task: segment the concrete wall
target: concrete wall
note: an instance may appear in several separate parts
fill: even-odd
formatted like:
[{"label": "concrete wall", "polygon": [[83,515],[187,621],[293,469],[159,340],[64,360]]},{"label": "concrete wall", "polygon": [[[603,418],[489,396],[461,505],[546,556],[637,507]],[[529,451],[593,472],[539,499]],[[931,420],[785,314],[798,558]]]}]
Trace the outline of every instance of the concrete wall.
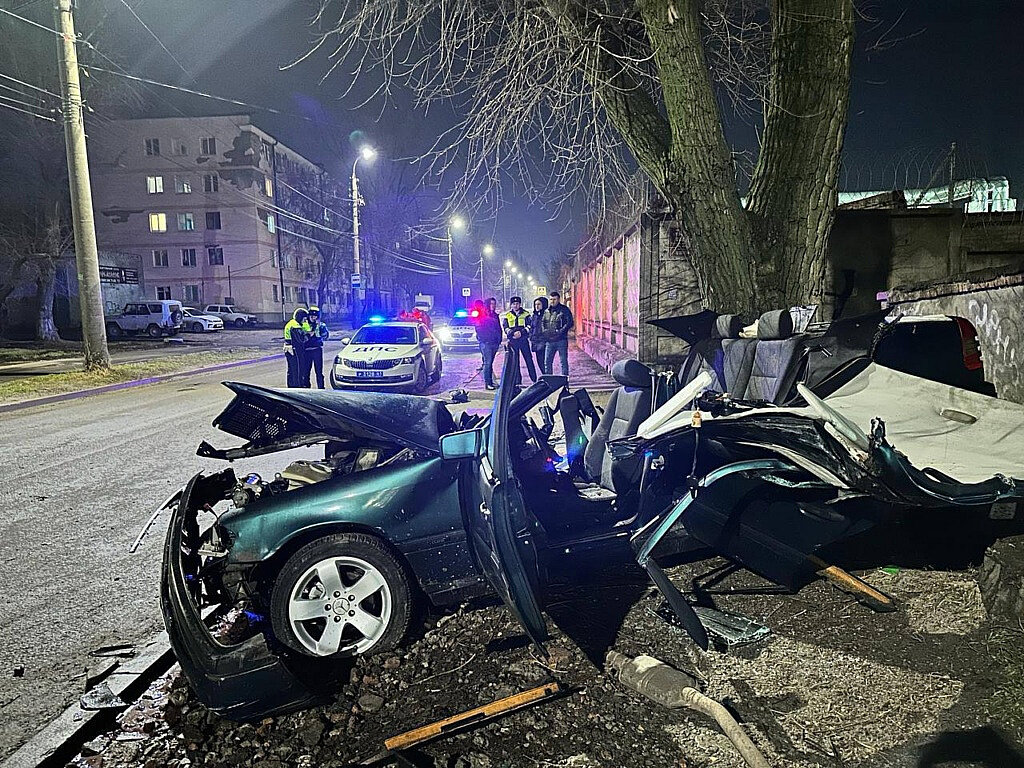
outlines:
[{"label": "concrete wall", "polygon": [[1024,403],[1024,282],[1024,271],[1008,275],[971,278],[891,291],[888,303],[904,312],[917,315],[940,314],[965,317],[975,325],[979,338],[987,380],[994,384],[999,397]]}]

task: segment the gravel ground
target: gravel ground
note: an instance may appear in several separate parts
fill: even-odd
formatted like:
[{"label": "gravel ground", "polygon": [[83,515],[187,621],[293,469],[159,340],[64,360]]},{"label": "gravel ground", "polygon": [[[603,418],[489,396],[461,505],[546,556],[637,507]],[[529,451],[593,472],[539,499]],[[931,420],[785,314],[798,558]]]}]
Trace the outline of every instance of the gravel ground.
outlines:
[{"label": "gravel ground", "polygon": [[[647,652],[706,680],[706,692],[727,704],[773,766],[1015,766],[1012,739],[987,722],[985,703],[1001,680],[983,641],[991,627],[970,572],[900,571],[894,575],[875,570],[863,575],[899,599],[900,611],[875,615],[824,583],[814,583],[796,595],[746,594],[766,585],[745,572],[729,577],[718,588],[717,605],[768,623],[774,632],[758,644],[728,652],[696,650],[683,632],[654,615],[661,598],[631,573],[606,574],[603,585],[562,586],[547,597],[552,636],[547,660],[529,646],[506,611],[496,604],[466,606],[454,613],[428,616],[425,629],[400,651],[358,660],[333,704],[242,726],[207,713],[173,670],[121,717],[121,727],[102,737],[72,765],[105,768],[176,766],[343,766],[377,753],[387,737],[554,679],[572,687],[570,695],[433,743],[410,755],[415,765],[467,768],[510,766],[668,766],[739,768],[744,764],[712,722],[701,715],[660,709],[623,688],[595,664],[610,646],[631,655]],[[996,760],[957,760],[929,762],[922,755],[947,743],[970,750],[975,737],[994,745]],[[711,570],[708,563],[670,569],[670,576],[682,587]],[[919,612],[938,605],[945,619],[920,620]]]}]

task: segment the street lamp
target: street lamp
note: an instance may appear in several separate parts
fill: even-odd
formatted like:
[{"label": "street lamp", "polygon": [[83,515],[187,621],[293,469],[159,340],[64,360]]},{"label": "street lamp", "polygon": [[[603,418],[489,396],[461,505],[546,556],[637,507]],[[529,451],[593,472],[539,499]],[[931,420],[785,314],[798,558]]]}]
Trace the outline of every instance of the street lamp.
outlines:
[{"label": "street lamp", "polygon": [[465,225],[465,221],[460,215],[454,215],[448,220],[447,229],[448,266],[449,276],[449,311],[454,313],[454,288],[453,265],[453,253],[452,230],[461,230]]},{"label": "street lamp", "polygon": [[479,263],[479,268],[480,272],[479,276],[480,284],[481,299],[483,299],[485,291],[484,268],[484,256],[492,256],[494,253],[494,247],[490,244],[485,244],[482,248]]},{"label": "street lamp", "polygon": [[376,156],[376,151],[371,147],[365,145],[359,149],[359,153],[353,163],[351,177],[351,184],[353,219],[353,252],[352,299],[353,324],[355,325],[359,317],[359,309],[358,305],[362,294],[362,288],[360,270],[359,208],[361,203],[358,187],[358,181],[356,171],[359,160],[372,161]]}]

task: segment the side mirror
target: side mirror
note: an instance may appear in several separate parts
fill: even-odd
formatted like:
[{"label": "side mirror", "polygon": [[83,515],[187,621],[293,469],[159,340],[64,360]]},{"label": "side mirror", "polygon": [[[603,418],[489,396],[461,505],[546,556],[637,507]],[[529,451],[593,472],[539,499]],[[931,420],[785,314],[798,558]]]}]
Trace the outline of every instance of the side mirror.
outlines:
[{"label": "side mirror", "polygon": [[453,432],[440,438],[441,457],[446,460],[473,458],[478,458],[484,455],[486,444],[484,430],[478,429]]},{"label": "side mirror", "polygon": [[339,340],[340,344],[343,346],[347,346],[351,341],[351,336],[347,335],[343,335]]}]

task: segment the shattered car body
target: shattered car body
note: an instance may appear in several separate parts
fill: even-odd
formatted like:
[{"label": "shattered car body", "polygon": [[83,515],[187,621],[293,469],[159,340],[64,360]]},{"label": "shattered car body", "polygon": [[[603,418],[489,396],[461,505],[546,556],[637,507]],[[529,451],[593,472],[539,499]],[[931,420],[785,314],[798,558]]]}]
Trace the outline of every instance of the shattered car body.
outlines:
[{"label": "shattered car body", "polygon": [[[1022,422],[1024,408],[867,363],[823,399],[800,383],[801,404],[783,407],[716,394],[712,373],[703,371],[629,433],[606,431],[610,456],[589,473],[568,463],[528,413],[551,396],[568,394],[561,377],[545,377],[520,393],[500,386],[490,415],[453,418],[443,404],[413,396],[283,390],[228,383],[236,397],[213,423],[246,444],[221,451],[203,442],[198,454],[229,461],[306,446],[323,446],[323,460],[293,462],[271,481],[229,470],[193,478],[175,503],[165,553],[161,594],[168,633],[188,679],[205,705],[233,719],[249,719],[308,705],[329,689],[330,672],[341,658],[391,647],[405,635],[417,597],[435,606],[489,592],[499,595],[540,649],[547,636],[542,610],[547,573],[587,559],[638,563],[656,584],[697,644],[707,647],[708,637],[700,618],[661,568],[682,558],[720,555],[793,591],[815,578],[824,564],[842,560],[850,546],[908,519],[956,520],[955,539],[969,529],[996,536],[1024,522],[1024,484],[1019,466],[1024,440],[1009,427]],[[937,409],[926,433],[913,435],[913,420],[890,413],[886,404],[892,387]],[[968,477],[952,446],[965,438],[1001,446],[977,477]],[[244,610],[243,638],[228,640],[211,631],[201,617],[208,611]],[[648,397],[636,364],[617,369],[623,402]],[[202,533],[199,519],[206,509],[219,517]],[[859,425],[889,416],[895,430],[876,420],[866,434]],[[615,465],[615,483],[605,481],[608,465]]]}]

